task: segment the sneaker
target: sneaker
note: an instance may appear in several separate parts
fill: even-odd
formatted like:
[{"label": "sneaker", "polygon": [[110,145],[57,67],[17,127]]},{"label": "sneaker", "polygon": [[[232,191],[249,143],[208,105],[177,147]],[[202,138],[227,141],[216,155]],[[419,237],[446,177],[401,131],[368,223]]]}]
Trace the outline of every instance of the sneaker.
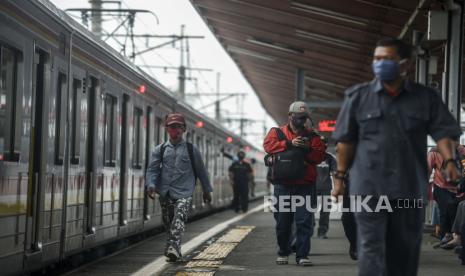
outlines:
[{"label": "sneaker", "polygon": [[446,250],[451,250],[455,248],[461,244],[456,243],[452,241],[451,242],[444,244],[443,244],[439,247]]},{"label": "sneaker", "polygon": [[324,239],[328,239],[327,235],[326,234],[322,234],[317,236],[319,237],[317,238]]},{"label": "sneaker", "polygon": [[284,265],[288,264],[288,256],[278,256],[276,260],[276,264],[280,265]]},{"label": "sneaker", "polygon": [[441,244],[446,244],[450,242],[453,238],[453,236],[449,233],[447,233],[441,240]]},{"label": "sneaker", "polygon": [[182,257],[181,256],[181,255],[176,249],[171,246],[169,246],[165,254],[166,258],[167,257],[166,261],[169,262],[175,262]]},{"label": "sneaker", "polygon": [[313,263],[307,258],[302,258],[298,260],[297,261],[297,265],[304,266],[313,266]]}]

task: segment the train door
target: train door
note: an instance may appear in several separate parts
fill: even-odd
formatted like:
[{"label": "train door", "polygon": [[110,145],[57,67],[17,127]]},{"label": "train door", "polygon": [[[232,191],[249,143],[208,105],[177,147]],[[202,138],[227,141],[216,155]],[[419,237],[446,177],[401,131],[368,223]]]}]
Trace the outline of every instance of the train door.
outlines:
[{"label": "train door", "polygon": [[60,56],[56,54],[53,58],[52,87],[51,92],[46,99],[50,106],[47,113],[49,114],[49,137],[45,143],[47,144],[48,158],[47,167],[49,172],[46,174],[44,186],[44,207],[42,221],[42,239],[44,256],[42,261],[53,260],[59,257],[62,246],[62,218],[65,213],[63,207],[65,175],[65,137],[68,93],[68,63]]},{"label": "train door", "polygon": [[[1,189],[0,196],[0,248],[0,267],[2,267],[2,273],[10,274],[21,270],[23,266],[22,259],[24,243],[26,209],[27,179],[27,158],[28,148],[21,145],[21,141],[28,140],[30,131],[26,129],[22,133],[24,122],[29,122],[30,118],[23,105],[29,97],[30,91],[24,91],[25,83],[24,70],[26,62],[30,62],[30,55],[23,51],[26,47],[19,45],[13,47],[3,42],[3,36],[0,40],[0,185]],[[23,38],[22,36],[12,37],[13,32],[0,23],[0,34],[8,34],[9,38],[19,43]]]},{"label": "train door", "polygon": [[127,201],[128,197],[127,193],[128,181],[128,144],[129,118],[129,110],[130,98],[128,94],[123,94],[122,110],[121,117],[121,128],[120,161],[120,175],[119,212],[119,223],[121,231],[126,231],[128,230],[123,230],[128,223],[127,218]]},{"label": "train door", "polygon": [[[87,96],[88,101],[87,112],[86,152],[85,166],[86,186],[85,203],[86,217],[84,229],[87,235],[94,235],[96,230],[95,226],[96,224],[95,218],[96,194],[96,186],[97,176],[95,172],[97,171],[96,160],[96,154],[97,128],[97,95],[100,94],[100,83],[98,79],[89,75],[87,78],[86,85],[88,89]],[[89,237],[85,239],[89,241]]]},{"label": "train door", "polygon": [[130,231],[134,231],[142,226],[144,205],[144,177],[145,153],[145,140],[146,126],[143,105],[143,101],[136,98],[133,101],[132,115],[129,116],[130,124],[129,130],[131,134],[128,141],[129,142],[130,158],[130,167],[128,167],[127,190],[126,188],[127,199],[126,214]]},{"label": "train door", "polygon": [[86,77],[86,71],[76,66],[72,66],[72,75],[69,80],[71,85],[69,93],[68,104],[69,123],[68,136],[69,159],[68,168],[66,196],[66,206],[64,207],[65,213],[63,212],[65,232],[64,238],[65,252],[68,254],[83,247],[84,224],[85,220],[86,181],[85,168],[86,153],[85,149],[87,126],[87,113],[88,107],[86,95],[87,92],[85,87]]},{"label": "train door", "polygon": [[32,85],[32,105],[33,109],[32,114],[31,141],[29,164],[28,202],[26,223],[27,227],[26,246],[29,255],[26,262],[26,267],[33,269],[31,265],[37,262],[37,258],[41,258],[43,238],[42,237],[42,231],[44,203],[44,190],[46,162],[45,153],[45,143],[47,132],[46,125],[48,112],[44,112],[47,108],[48,90],[50,79],[50,62],[49,64],[50,55],[38,47],[34,47]]},{"label": "train door", "polygon": [[154,121],[153,116],[153,110],[151,106],[147,106],[146,119],[144,123],[146,127],[146,133],[145,148],[144,155],[145,153],[144,176],[144,185],[142,186],[143,190],[143,199],[144,197],[143,206],[143,216],[144,220],[150,220],[149,201],[150,200],[147,195],[147,192],[145,187],[146,173],[150,159],[151,154],[155,148],[151,146],[153,144],[154,130],[154,125],[152,125],[153,121]]}]

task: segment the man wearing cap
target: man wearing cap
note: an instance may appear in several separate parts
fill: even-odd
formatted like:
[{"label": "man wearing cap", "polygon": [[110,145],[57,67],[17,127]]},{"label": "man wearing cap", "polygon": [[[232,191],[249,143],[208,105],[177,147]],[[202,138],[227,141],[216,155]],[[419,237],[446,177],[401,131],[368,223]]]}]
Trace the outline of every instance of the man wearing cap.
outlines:
[{"label": "man wearing cap", "polygon": [[[325,150],[324,145],[319,136],[311,129],[305,126],[308,118],[309,118],[308,109],[305,103],[299,101],[291,104],[289,110],[288,123],[278,128],[274,128],[269,131],[264,140],[264,148],[267,153],[272,155],[278,153],[292,150],[301,149],[304,153],[304,168],[305,172],[302,172],[303,177],[299,179],[273,181],[274,187],[274,195],[278,202],[280,197],[287,198],[286,202],[290,201],[290,196],[300,196],[308,199],[309,195],[315,197],[316,165],[323,161],[325,157]],[[276,264],[288,264],[288,257],[291,253],[292,229],[293,222],[295,221],[296,229],[295,233],[296,239],[296,264],[305,266],[312,265],[308,257],[310,250],[310,239],[313,233],[314,218],[314,214],[307,209],[306,206],[296,206],[295,212],[284,210],[280,210],[278,205],[275,205],[274,217],[276,221],[276,229],[277,241],[279,249]]]},{"label": "man wearing cap", "polygon": [[165,249],[165,255],[168,261],[173,262],[182,258],[181,253],[181,238],[185,228],[185,224],[191,205],[197,177],[202,185],[204,202],[210,203],[212,188],[208,177],[208,173],[205,167],[199,150],[194,146],[183,139],[183,134],[186,130],[186,124],[183,115],[176,113],[172,113],[167,116],[165,122],[166,130],[169,136],[169,140],[162,144],[157,146],[151,156],[147,170],[146,183],[148,196],[154,199],[156,193],[158,194],[162,211],[162,219],[168,235],[167,243]]},{"label": "man wearing cap", "polygon": [[[411,60],[412,48],[401,40],[388,38],[379,40],[374,51],[372,67],[375,77],[372,81],[357,85],[348,89],[345,93],[345,98],[339,114],[333,138],[339,142],[337,146],[337,172],[333,175],[334,183],[333,196],[340,196],[344,195],[346,172],[350,167],[350,195],[362,197],[366,205],[356,212],[359,276],[412,276],[417,274],[423,226],[424,212],[420,203],[425,194],[428,182],[427,167],[427,134],[434,139],[445,161],[443,167],[449,181],[457,180],[458,176],[454,158],[452,138],[461,136],[461,128],[446,107],[437,91],[411,81],[406,77]],[[379,203],[384,201],[383,205],[391,208],[377,209]]]}]

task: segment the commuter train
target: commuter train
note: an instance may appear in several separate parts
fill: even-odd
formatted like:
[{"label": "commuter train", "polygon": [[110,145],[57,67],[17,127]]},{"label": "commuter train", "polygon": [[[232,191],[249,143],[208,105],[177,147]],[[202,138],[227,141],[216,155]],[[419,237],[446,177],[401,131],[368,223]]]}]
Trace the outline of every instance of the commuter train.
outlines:
[{"label": "commuter train", "polygon": [[227,178],[227,169],[230,163],[219,151],[223,148],[232,153],[240,147],[247,150],[248,158],[256,158],[255,173],[257,194],[265,191],[265,172],[262,153],[212,120],[206,118],[175,97],[160,84],[128,61],[46,0],[0,0],[0,260],[1,274],[17,274],[39,269],[100,245],[115,241],[162,226],[159,204],[147,197],[144,187],[144,175],[149,156],[155,145],[167,139],[162,123],[167,113],[175,111],[184,114],[188,121],[186,138],[199,148],[205,161],[214,189],[212,208],[202,204],[200,184],[196,186],[191,214],[195,215],[229,205],[233,194]]}]

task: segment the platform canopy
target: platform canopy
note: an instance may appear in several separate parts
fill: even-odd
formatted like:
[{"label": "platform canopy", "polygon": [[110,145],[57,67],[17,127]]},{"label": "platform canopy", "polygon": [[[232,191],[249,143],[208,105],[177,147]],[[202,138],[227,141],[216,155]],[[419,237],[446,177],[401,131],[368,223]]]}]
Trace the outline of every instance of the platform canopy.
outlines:
[{"label": "platform canopy", "polygon": [[[410,42],[412,29],[426,32],[428,9],[439,1],[413,0],[228,0],[190,0],[194,6],[223,46],[239,67],[258,95],[265,108],[278,123],[286,122],[288,105],[297,97],[297,82],[304,87],[301,97],[310,104],[315,121],[336,119],[345,89],[354,84],[372,79],[371,67],[372,53],[376,41],[382,37],[401,37]],[[300,69],[300,82],[297,81]]]}]

